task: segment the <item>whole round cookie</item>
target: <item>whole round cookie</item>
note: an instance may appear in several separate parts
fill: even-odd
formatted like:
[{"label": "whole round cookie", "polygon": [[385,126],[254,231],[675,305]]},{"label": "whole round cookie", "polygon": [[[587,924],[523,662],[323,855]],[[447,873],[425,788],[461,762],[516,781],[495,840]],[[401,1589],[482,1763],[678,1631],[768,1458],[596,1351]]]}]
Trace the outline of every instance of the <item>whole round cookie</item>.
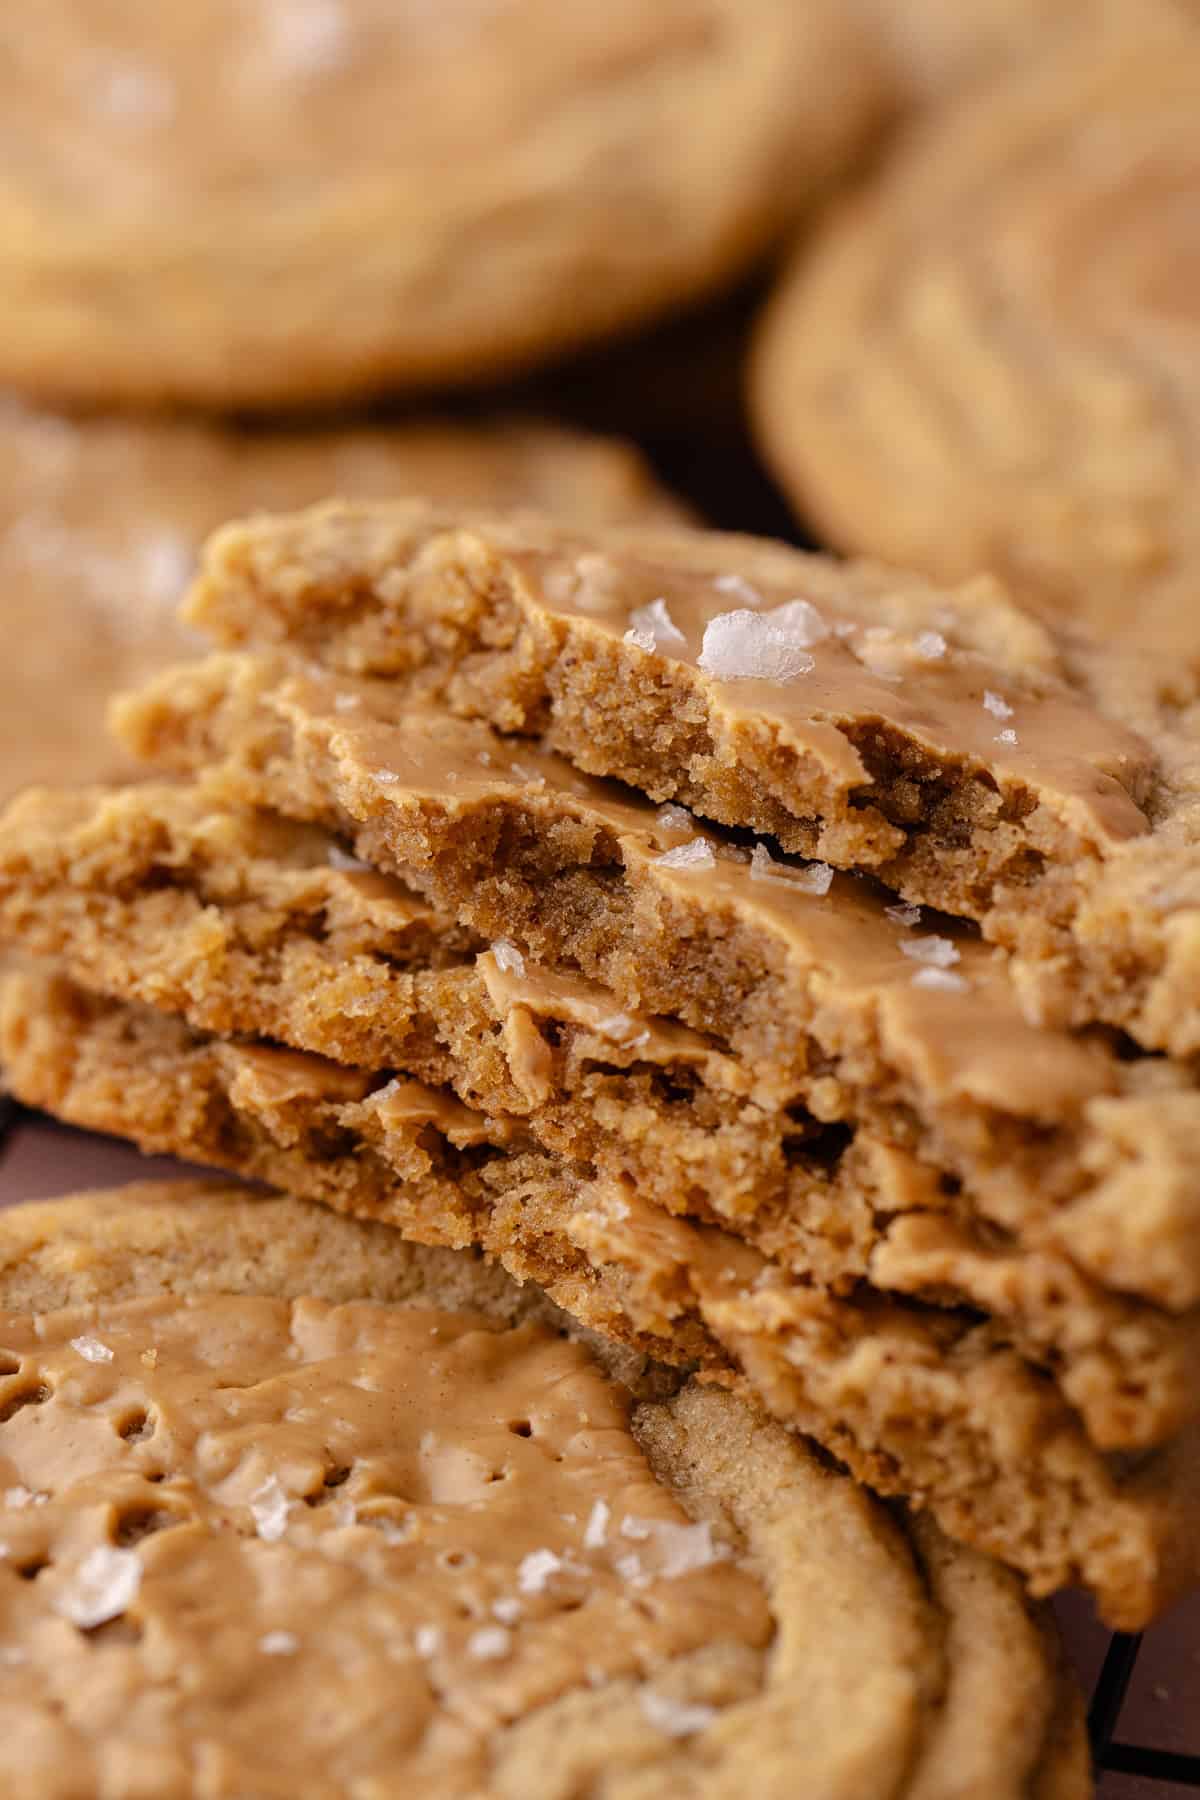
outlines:
[{"label": "whole round cookie", "polygon": [[1200,456],[1200,136],[1196,129],[1200,34],[1169,32],[1086,59],[1065,58],[935,117],[816,245],[803,252],[768,309],[756,353],[752,396],[764,449],[800,512],[838,545],[896,559],[946,578],[995,570],[1046,617],[1075,621],[1138,648],[1200,652],[1200,520],[1194,502]]},{"label": "whole round cookie", "polygon": [[108,695],[194,647],[195,641],[174,614],[203,538],[220,523],[247,510],[291,508],[335,492],[380,498],[409,492],[518,505],[590,523],[679,518],[683,512],[654,483],[638,454],[623,444],[541,425],[416,423],[380,431],[236,432],[190,425],[66,420],[0,401],[0,588],[9,648],[0,670],[0,799],[32,781],[88,780],[128,770],[103,731]]},{"label": "whole round cookie", "polygon": [[0,1331],[4,1505],[0,1520],[0,1777],[14,1799],[75,1796],[401,1796],[646,1800],[665,1793],[823,1797],[1082,1796],[1089,1788],[1079,1711],[1046,1623],[999,1567],[950,1546],[927,1525],[904,1529],[866,1493],[732,1395],[608,1365],[539,1304],[466,1255],[409,1248],[390,1233],[281,1199],[186,1182],[17,1208],[0,1219]]},{"label": "whole round cookie", "polygon": [[38,396],[97,404],[178,402],[225,407],[282,407],[511,369],[692,299],[752,261],[855,150],[875,116],[875,64],[858,25],[835,0],[616,0],[600,8],[532,0],[190,0],[109,0],[100,19],[89,0],[48,0],[33,15],[0,23],[0,347],[0,378]]}]

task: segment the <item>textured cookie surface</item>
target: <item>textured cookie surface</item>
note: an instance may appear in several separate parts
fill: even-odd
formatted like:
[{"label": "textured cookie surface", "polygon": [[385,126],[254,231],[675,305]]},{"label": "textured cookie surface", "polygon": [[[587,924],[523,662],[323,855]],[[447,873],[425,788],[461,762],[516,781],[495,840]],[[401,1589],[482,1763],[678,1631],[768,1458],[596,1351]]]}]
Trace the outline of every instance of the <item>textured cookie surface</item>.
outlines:
[{"label": "textured cookie surface", "polygon": [[306,504],[338,492],[382,498],[408,491],[526,506],[585,520],[616,522],[674,509],[652,482],[637,456],[624,446],[542,426],[408,424],[394,430],[239,434],[179,425],[69,422],[0,402],[0,574],[10,646],[0,676],[0,795],[36,780],[99,778],[123,765],[103,730],[103,710],[110,692],[193,647],[194,638],[176,622],[175,611],[205,535],[232,514],[248,509]]},{"label": "textured cookie surface", "polygon": [[[1200,671],[1150,645],[1143,655],[1082,635],[1065,642],[984,579],[950,590],[873,565],[841,566],[768,541],[693,531],[580,533],[517,521],[453,519],[434,508],[334,507],[224,530],[212,542],[188,611],[194,624],[226,643],[280,641],[336,671],[371,672],[395,683],[394,710],[422,697],[515,734],[536,735],[590,774],[619,777],[657,800],[681,801],[712,818],[772,835],[788,850],[877,876],[908,900],[981,922],[985,935],[1012,951],[1028,1014],[1038,1021],[1120,1024],[1145,1045],[1189,1054],[1200,1040],[1197,759]],[[269,680],[214,663],[210,676],[163,682],[124,716],[130,747],[189,769],[225,754]],[[329,694],[329,744],[354,731]],[[217,702],[222,685],[241,694],[235,705]]]},{"label": "textured cookie surface", "polygon": [[[449,1279],[433,1261],[417,1286],[403,1245],[391,1273],[384,1233],[330,1219],[310,1226],[303,1205],[183,1185],[41,1205],[0,1223],[0,1299],[56,1301],[32,1315],[9,1304],[0,1321],[6,1359],[2,1710],[15,1716],[0,1761],[13,1794],[303,1794],[399,1795],[414,1779],[448,1795],[647,1796],[667,1786],[717,1797],[754,1778],[772,1796],[805,1786],[832,1796],[953,1795],[969,1769],[974,1793],[1080,1796],[1088,1791],[1079,1717],[1045,1628],[1002,1573],[922,1528],[904,1534],[869,1498],[731,1397],[687,1387],[668,1399],[637,1398],[574,1341],[513,1316],[493,1277]],[[305,1293],[303,1264],[277,1260],[255,1289],[245,1274],[265,1232],[295,1230],[322,1243],[336,1267],[368,1267],[376,1297],[349,1301]]]},{"label": "textured cookie surface", "polygon": [[[580,947],[552,901],[542,909],[560,958],[604,969],[620,990],[535,961],[506,937],[490,948],[394,880],[359,866],[328,834],[267,815],[221,812],[200,790],[147,784],[130,790],[26,794],[0,823],[0,938],[55,962],[83,988],[182,1015],[197,1032],[266,1039],[369,1072],[443,1087],[488,1119],[495,1147],[535,1140],[561,1170],[589,1164],[667,1209],[719,1221],[783,1270],[841,1293],[868,1279],[878,1289],[951,1301],[1002,1319],[1031,1359],[1048,1367],[1094,1439],[1107,1448],[1141,1448],[1170,1436],[1195,1408],[1200,1236],[1191,1199],[1196,1091],[1184,1072],[1118,1058],[1103,1033],[1086,1040],[1026,1025],[995,955],[968,937],[918,929],[918,920],[842,876],[804,887],[802,870],[734,861],[726,843],[705,871],[660,861],[708,841],[627,804],[617,820],[629,916],[592,922]],[[601,879],[580,870],[573,893],[598,916]],[[350,1102],[345,1114],[378,1135],[382,1119]],[[667,925],[690,947],[686,969],[673,951]],[[1130,1206],[1129,1193],[1151,1188],[1157,1201]],[[509,929],[521,930],[523,913],[509,902]]]},{"label": "textured cookie surface", "polygon": [[[481,1247],[520,1280],[533,1279],[578,1320],[641,1353],[680,1365],[699,1363],[710,1379],[761,1396],[785,1424],[813,1435],[872,1487],[926,1504],[949,1534],[1010,1561],[1040,1594],[1075,1580],[1090,1586],[1113,1625],[1138,1627],[1185,1585],[1194,1569],[1187,1488],[1200,1434],[1193,1427],[1134,1465],[1099,1454],[1047,1371],[1022,1358],[1003,1326],[964,1309],[922,1305],[858,1285],[846,1296],[797,1277],[730,1230],[677,1218],[642,1197],[633,1181],[549,1155],[510,1122],[505,1129],[439,1090],[277,1049],[203,1037],[162,1014],[99,999],[41,971],[10,971],[0,987],[0,1047],[13,1092],[73,1123],[286,1187],[357,1217],[380,1220],[423,1243]],[[842,1228],[835,1199],[816,1233]]]},{"label": "textured cookie surface", "polygon": [[833,543],[954,578],[992,569],[1044,615],[1118,639],[1128,656],[1157,649],[1200,661],[1195,592],[1200,576],[1200,532],[1192,499],[1200,456],[1200,384],[1194,274],[1200,160],[1193,123],[1200,35],[1195,29],[1052,61],[934,118],[800,257],[769,308],[756,358],[754,398],[763,446],[798,506]]},{"label": "textured cookie surface", "polygon": [[903,99],[919,102],[943,100],[964,87],[1037,66],[1049,56],[1076,54],[1105,32],[1128,45],[1149,28],[1183,27],[1200,19],[1194,0],[974,0],[967,6],[956,0],[856,0],[886,59]]},{"label": "textured cookie surface", "polygon": [[[36,395],[96,403],[172,401],[226,407],[293,405],[512,367],[693,297],[753,260],[856,148],[875,111],[871,57],[837,0],[687,0],[617,0],[603,11],[542,0],[426,5],[410,0],[217,0],[196,11],[117,0],[99,21],[86,0],[50,0],[35,23],[4,26],[0,207],[8,249],[0,291],[0,372]],[[221,132],[212,133],[213,95],[221,95]]]}]

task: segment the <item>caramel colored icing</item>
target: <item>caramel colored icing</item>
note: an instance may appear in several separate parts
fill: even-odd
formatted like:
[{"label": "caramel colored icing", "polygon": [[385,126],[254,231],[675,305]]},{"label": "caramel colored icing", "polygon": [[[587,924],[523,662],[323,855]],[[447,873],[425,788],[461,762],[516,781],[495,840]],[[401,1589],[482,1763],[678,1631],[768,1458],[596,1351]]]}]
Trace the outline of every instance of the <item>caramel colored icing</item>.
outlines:
[{"label": "caramel colored icing", "polygon": [[570,1691],[648,1674],[706,1644],[763,1646],[772,1631],[763,1591],[706,1524],[695,1524],[651,1471],[631,1432],[628,1398],[578,1346],[532,1326],[498,1331],[470,1314],[305,1300],[147,1298],[32,1317],[1,1315],[0,1458],[0,1688],[20,1697],[18,1744],[26,1782],[42,1769],[54,1792],[227,1793],[309,1793],[314,1766],[331,1793],[479,1792],[493,1735]]},{"label": "caramel colored icing", "polygon": [[[774,860],[765,866],[678,808],[656,809],[640,795],[581,773],[555,753],[437,709],[398,705],[390,684],[291,672],[281,661],[244,655],[217,656],[191,670],[176,670],[122,706],[128,736],[180,767],[206,770],[215,754],[222,791],[354,833],[368,859],[419,885],[484,931],[503,932],[507,918],[488,911],[481,885],[501,866],[490,846],[502,830],[508,844],[535,840],[535,855],[556,867],[577,868],[598,887],[623,870],[629,909],[625,928],[634,950],[665,903],[741,927],[765,941],[772,965],[811,1002],[849,1019],[857,1008],[878,1009],[888,1056],[942,1097],[967,1096],[1031,1118],[1054,1118],[1116,1085],[1116,1065],[1098,1044],[1029,1023],[1002,961],[966,927],[942,921],[905,923],[887,896],[855,876]],[[723,1035],[731,1029],[730,1006],[699,1012],[643,955],[637,976],[603,1004],[608,1012],[681,1011],[694,1028]],[[551,1012],[579,987],[547,987],[539,974],[535,1009]],[[603,954],[589,945],[578,952],[590,976],[613,974]],[[773,1070],[762,1064],[753,1071],[757,1093],[770,1098]],[[510,972],[503,990],[506,1006],[529,1000]],[[949,954],[954,962],[931,981],[928,954]],[[669,1046],[699,1056],[698,1041],[671,1037]],[[536,1087],[529,1060],[535,1046],[516,1057]],[[945,939],[945,949],[931,952],[919,939]]]}]

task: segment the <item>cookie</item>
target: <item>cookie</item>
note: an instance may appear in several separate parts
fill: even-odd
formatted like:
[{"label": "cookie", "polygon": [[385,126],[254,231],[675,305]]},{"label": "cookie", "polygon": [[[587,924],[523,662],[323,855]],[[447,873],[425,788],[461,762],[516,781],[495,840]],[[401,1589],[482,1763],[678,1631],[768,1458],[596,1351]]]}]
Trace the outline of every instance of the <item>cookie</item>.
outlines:
[{"label": "cookie", "polygon": [[1149,29],[1176,26],[1195,20],[1194,0],[1028,0],[975,0],[967,7],[954,0],[859,0],[867,23],[884,49],[901,99],[911,104],[942,102],[964,88],[1040,64],[1049,56],[1078,54],[1104,32],[1129,45]]},{"label": "cookie", "polygon": [[878,1491],[919,1501],[951,1535],[1011,1562],[1040,1594],[1077,1580],[1092,1588],[1110,1624],[1136,1629],[1195,1577],[1185,1509],[1200,1432],[1195,1426],[1137,1458],[1098,1451],[1046,1371],[1025,1360],[1001,1325],[972,1311],[899,1299],[859,1283],[848,1295],[813,1287],[722,1227],[677,1219],[642,1197],[633,1183],[554,1156],[439,1090],[275,1048],[207,1037],[160,1013],[98,998],[41,969],[10,969],[0,982],[0,1048],[13,1092],[65,1120],[277,1185],[432,1244],[481,1247],[519,1280],[532,1280],[582,1323],[660,1361],[699,1368],[708,1379],[763,1399],[784,1424],[811,1435]]},{"label": "cookie", "polygon": [[409,424],[392,430],[238,434],[197,426],[67,421],[0,402],[0,572],[12,647],[0,684],[0,795],[8,795],[32,780],[98,779],[127,767],[103,734],[103,711],[110,693],[196,645],[174,614],[204,536],[233,511],[314,501],[333,490],[383,497],[401,490],[471,496],[611,522],[675,510],[633,451],[618,443],[536,425]]},{"label": "cookie", "polygon": [[304,1794],[328,1790],[385,1794],[412,1780],[444,1794],[569,1796],[588,1783],[633,1800],[668,1787],[715,1795],[735,1788],[752,1762],[764,1791],[926,1796],[1007,1793],[1014,1778],[1062,1800],[1089,1791],[1080,1709],[1049,1626],[1001,1571],[921,1525],[906,1529],[799,1443],[729,1396],[644,1378],[632,1388],[475,1259],[413,1250],[385,1230],[338,1219],[291,1200],[176,1182],[14,1209],[0,1223],[0,1286],[8,1416],[3,1706],[22,1712],[0,1764],[15,1793],[76,1791]]},{"label": "cookie", "polygon": [[[890,898],[857,900],[859,884],[836,880],[828,865],[782,866],[762,844],[747,864],[745,849],[575,772],[554,754],[436,711],[398,706],[389,684],[296,675],[275,661],[231,654],[168,676],[124,707],[130,742],[178,769],[204,771],[208,794],[309,818],[342,835],[368,863],[407,880],[444,911],[491,938],[509,938],[541,964],[581,970],[612,989],[623,1009],[674,1015],[763,1064],[805,1062],[814,1006],[808,976],[833,962],[835,990],[862,951],[843,904],[871,931],[896,1011],[890,1066],[904,1066],[913,1050],[946,1085],[946,1106],[927,1142],[972,1189],[998,1225],[1029,1243],[1052,1243],[1097,1277],[1177,1307],[1200,1298],[1200,1267],[1190,1173],[1194,1160],[1195,1098],[1191,1078],[1180,1065],[1132,1057],[1125,1074],[1102,1044],[1050,1037],[1027,1023],[993,955],[948,923],[887,913]],[[976,1109],[961,1110],[963,1093],[990,1094],[997,1123],[1023,1091],[1027,1117],[1045,1124],[1057,1103],[1061,1122],[1085,1113],[1103,1143],[1089,1176],[1069,1149],[1057,1170],[1038,1140],[1001,1126],[1004,1153],[975,1140]],[[1127,1181],[1144,1188],[1136,1163],[1143,1152],[1157,1165],[1154,1206],[1129,1206]],[[870,966],[846,981],[847,1031],[854,1034],[855,995]],[[995,1040],[979,1037],[977,1005],[989,1005]],[[1121,1086],[1125,1100],[1110,1112],[1107,1095]]]},{"label": "cookie", "polygon": [[[396,707],[422,698],[544,740],[591,774],[616,776],[658,800],[680,801],[717,820],[771,835],[790,851],[875,875],[910,901],[978,921],[987,937],[1010,949],[1029,1015],[1040,1022],[1119,1025],[1147,1047],[1188,1055],[1200,1044],[1195,730],[1200,711],[1200,674],[1179,659],[1078,638],[1064,644],[987,581],[949,590],[870,565],[845,567],[765,541],[690,531],[581,533],[404,507],[339,507],[227,529],[213,540],[189,609],[192,622],[225,643],[280,641],[335,670],[376,673],[396,683]],[[216,674],[209,700],[165,682],[125,719],[132,746],[184,738],[173,715],[218,711]],[[199,753],[176,741],[170,753],[192,768]]]},{"label": "cookie", "polygon": [[[200,790],[149,785],[130,790],[26,794],[0,823],[0,939],[55,961],[78,986],[180,1015],[199,1033],[266,1039],[376,1074],[376,1091],[394,1074],[453,1093],[488,1120],[498,1149],[531,1137],[568,1172],[581,1164],[624,1180],[665,1210],[717,1221],[790,1275],[844,1293],[858,1284],[965,1306],[1002,1321],[1028,1358],[1046,1367],[1102,1447],[1141,1448],[1170,1436],[1194,1412],[1200,1254],[1190,1205],[1195,1086],[1181,1070],[1173,1084],[1118,1057],[1105,1035],[1083,1040],[1026,1026],[995,957],[971,940],[930,933],[842,876],[810,893],[787,865],[714,860],[709,872],[664,869],[655,857],[704,840],[626,807],[622,843],[634,916],[611,951],[622,991],[535,962],[506,938],[494,946],[351,857],[326,833],[265,815],[222,812]],[[648,922],[664,910],[690,954],[690,983]],[[688,1013],[692,1026],[622,1004],[650,991],[665,1015]],[[1127,1203],[1134,1184],[1159,1190],[1156,1217]],[[1156,1306],[1132,1300],[1140,1282]],[[356,1094],[345,1116],[364,1117]]]},{"label": "cookie", "polygon": [[1196,165],[1193,100],[1200,71],[1200,33],[1195,30],[1055,60],[932,118],[798,256],[767,310],[755,356],[752,393],[761,442],[782,485],[827,541],[951,578],[992,570],[1044,616],[1113,640],[1130,659],[1155,650],[1178,657],[1194,676],[1200,654],[1194,595],[1200,575],[1200,532],[1192,509],[1200,387],[1183,270],[1192,254]]},{"label": "cookie", "polygon": [[[221,409],[286,408],[509,371],[696,298],[748,267],[854,155],[878,112],[876,65],[857,23],[833,0],[676,0],[648,11],[638,0],[618,0],[601,14],[544,0],[455,9],[358,0],[210,4],[197,13],[154,13],[130,0],[108,7],[101,33],[83,0],[56,0],[35,26],[3,34],[7,155],[1,159],[0,212],[10,223],[0,302],[0,377],[40,397],[94,404],[174,402]],[[214,95],[220,97],[221,131],[212,133]]]}]

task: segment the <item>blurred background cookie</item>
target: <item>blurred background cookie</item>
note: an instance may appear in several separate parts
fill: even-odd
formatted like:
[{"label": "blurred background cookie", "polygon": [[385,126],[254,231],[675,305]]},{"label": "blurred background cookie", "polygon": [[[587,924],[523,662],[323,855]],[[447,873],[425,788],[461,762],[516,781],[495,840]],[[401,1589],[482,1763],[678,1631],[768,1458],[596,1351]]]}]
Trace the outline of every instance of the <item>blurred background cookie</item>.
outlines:
[{"label": "blurred background cookie", "polygon": [[32,781],[97,780],[127,765],[103,730],[108,695],[189,649],[192,641],[174,615],[202,539],[227,517],[249,510],[291,509],[334,492],[377,499],[408,491],[528,507],[587,522],[679,518],[683,511],[656,486],[642,457],[625,445],[545,425],[413,423],[390,430],[240,432],[164,423],[72,422],[0,401],[0,585],[6,641],[0,672],[0,794],[6,796]]},{"label": "blurred background cookie", "polygon": [[768,309],[755,359],[753,397],[762,444],[798,510],[830,541],[952,578],[992,569],[1045,616],[1080,622],[1143,646],[1199,650],[1200,518],[1195,504],[1200,426],[1200,130],[1200,33],[1168,32],[1082,58],[1062,57],[935,117],[798,260]]},{"label": "blurred background cookie", "polygon": [[225,408],[283,407],[513,370],[691,300],[734,276],[769,245],[858,146],[877,113],[876,66],[858,22],[835,0],[616,0],[598,7],[532,0],[219,0],[163,6],[151,0],[49,0],[34,13],[0,20],[0,375],[39,397],[94,404],[181,402]]},{"label": "blurred background cookie", "polygon": [[914,104],[941,100],[973,83],[1026,67],[1065,44],[1086,45],[1100,33],[1143,30],[1150,24],[1200,18],[1197,0],[855,0],[879,46],[902,99]]}]

